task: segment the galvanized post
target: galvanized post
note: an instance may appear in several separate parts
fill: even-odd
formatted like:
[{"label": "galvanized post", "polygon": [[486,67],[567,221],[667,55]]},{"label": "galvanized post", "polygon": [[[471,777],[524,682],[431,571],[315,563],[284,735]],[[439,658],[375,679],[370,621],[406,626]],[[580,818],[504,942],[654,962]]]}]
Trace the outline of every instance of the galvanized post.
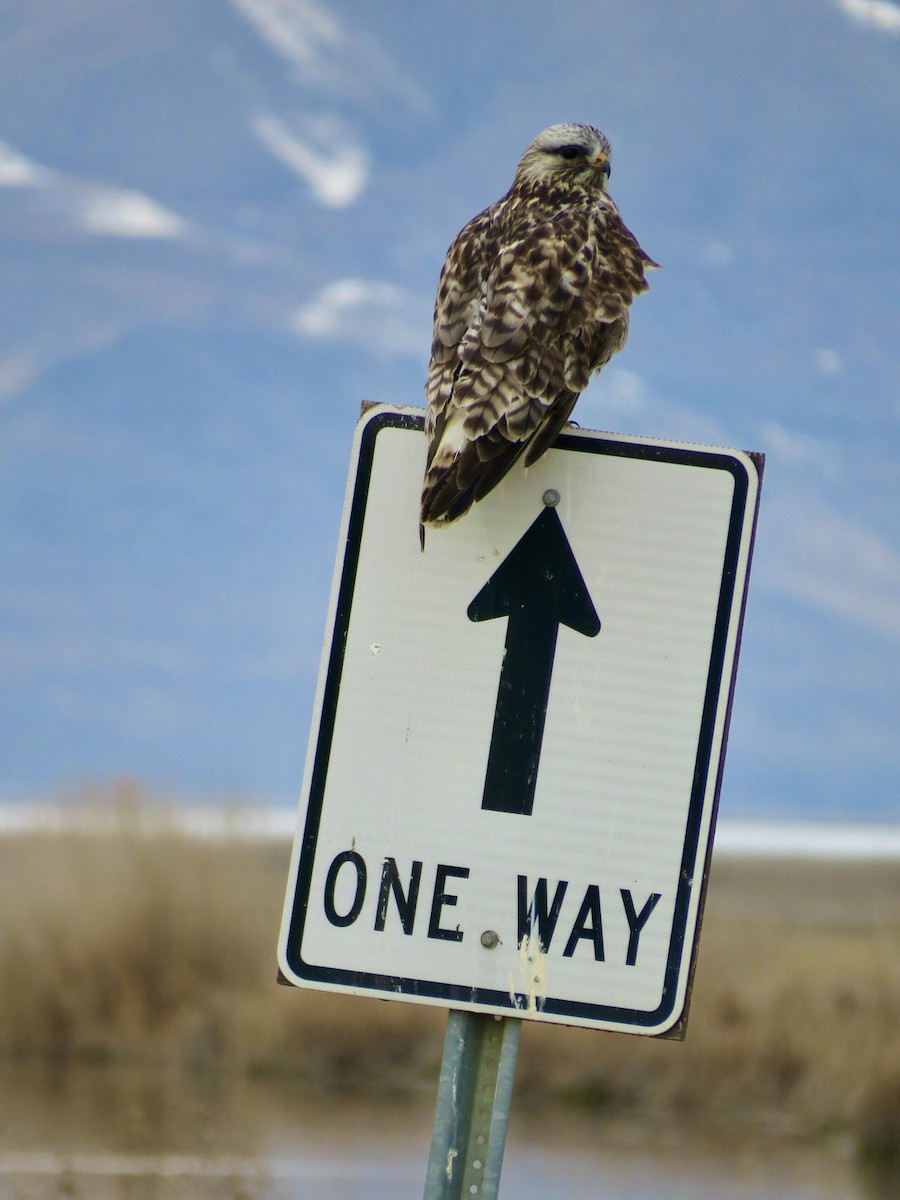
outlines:
[{"label": "galvanized post", "polygon": [[428,1200],[460,1200],[464,1197],[480,1200],[497,1200],[521,1025],[521,1020],[450,1010],[446,1034],[424,1198]]}]

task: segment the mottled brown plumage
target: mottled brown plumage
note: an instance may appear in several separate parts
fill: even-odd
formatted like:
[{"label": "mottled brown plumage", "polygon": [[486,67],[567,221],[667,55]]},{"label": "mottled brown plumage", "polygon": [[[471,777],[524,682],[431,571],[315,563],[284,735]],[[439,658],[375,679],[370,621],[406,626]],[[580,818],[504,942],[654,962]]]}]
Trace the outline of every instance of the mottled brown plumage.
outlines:
[{"label": "mottled brown plumage", "polygon": [[522,453],[527,467],[554,441],[589,379],[626,343],[629,307],[635,295],[646,290],[645,269],[656,266],[626,227],[605,187],[609,172],[609,143],[593,126],[567,124],[547,129],[525,150],[508,193],[468,223],[452,243],[441,274],[435,308],[432,351],[426,387],[428,455],[421,504],[422,524],[445,524],[457,519],[492,490]]}]

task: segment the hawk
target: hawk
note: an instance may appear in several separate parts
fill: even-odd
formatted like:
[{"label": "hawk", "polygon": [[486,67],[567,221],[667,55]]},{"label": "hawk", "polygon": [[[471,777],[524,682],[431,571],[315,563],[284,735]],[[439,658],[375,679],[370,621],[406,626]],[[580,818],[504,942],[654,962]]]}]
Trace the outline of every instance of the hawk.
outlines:
[{"label": "hawk", "polygon": [[450,246],[440,278],[434,314],[434,334],[426,387],[427,463],[419,512],[424,547],[424,525],[446,525],[462,516],[497,485],[523,453],[526,468],[537,460],[556,438],[589,380],[626,343],[631,299],[648,288],[644,270],[656,267],[624,223],[606,187],[610,171],[610,145],[603,133],[588,124],[557,124],[543,131],[524,151],[509,192],[466,224]]}]

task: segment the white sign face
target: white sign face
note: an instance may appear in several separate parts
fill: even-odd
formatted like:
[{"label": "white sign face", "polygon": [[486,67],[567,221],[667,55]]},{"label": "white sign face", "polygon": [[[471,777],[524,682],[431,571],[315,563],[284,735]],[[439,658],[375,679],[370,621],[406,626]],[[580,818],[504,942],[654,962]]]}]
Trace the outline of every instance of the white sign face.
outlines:
[{"label": "white sign face", "polygon": [[755,461],[742,452],[571,429],[529,470],[518,464],[497,489],[452,527],[429,531],[421,553],[417,517],[425,453],[422,410],[375,407],[360,420],[355,442],[279,952],[282,974],[296,985],[563,1023],[658,1034],[674,1027],[685,1007],[724,752],[760,480]]}]

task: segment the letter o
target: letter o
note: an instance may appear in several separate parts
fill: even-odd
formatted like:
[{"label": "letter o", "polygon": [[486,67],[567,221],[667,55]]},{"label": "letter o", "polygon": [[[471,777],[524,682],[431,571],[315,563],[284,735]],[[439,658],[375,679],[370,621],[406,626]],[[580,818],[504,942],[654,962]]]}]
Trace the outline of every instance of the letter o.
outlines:
[{"label": "letter o", "polygon": [[[367,875],[366,865],[361,855],[355,851],[349,850],[338,854],[330,866],[327,874],[323,899],[325,914],[331,924],[338,927],[347,927],[354,923],[360,914],[365,898]],[[342,915],[337,912],[335,905],[335,891],[339,872],[346,863],[351,863],[356,871],[356,888],[353,902],[346,914]]]}]

